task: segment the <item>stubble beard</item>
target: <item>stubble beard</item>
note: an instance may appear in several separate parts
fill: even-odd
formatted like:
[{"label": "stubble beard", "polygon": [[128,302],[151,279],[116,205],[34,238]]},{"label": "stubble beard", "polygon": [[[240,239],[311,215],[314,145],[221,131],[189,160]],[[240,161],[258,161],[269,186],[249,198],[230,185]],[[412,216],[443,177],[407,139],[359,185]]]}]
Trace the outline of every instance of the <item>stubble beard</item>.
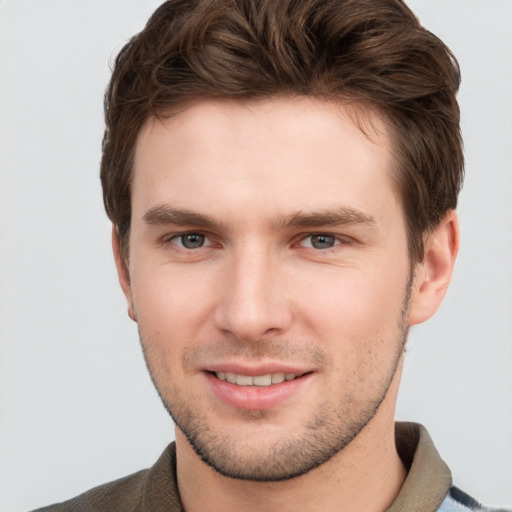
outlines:
[{"label": "stubble beard", "polygon": [[[290,479],[307,473],[325,463],[349,445],[375,416],[386,396],[400,364],[408,336],[408,317],[413,279],[412,272],[406,287],[405,297],[400,315],[394,356],[383,378],[379,380],[371,398],[361,403],[348,396],[341,403],[329,401],[319,408],[310,421],[301,426],[301,433],[289,432],[270,447],[255,441],[236,442],[227,434],[211,428],[206,415],[193,406],[194,398],[184,399],[178,389],[165,385],[164,370],[154,367],[155,359],[151,357],[151,352],[139,331],[145,359],[152,379],[164,406],[195,452],[206,464],[222,475],[236,479],[263,482],[275,482]],[[265,422],[268,413],[264,411],[241,411],[249,422]]]}]

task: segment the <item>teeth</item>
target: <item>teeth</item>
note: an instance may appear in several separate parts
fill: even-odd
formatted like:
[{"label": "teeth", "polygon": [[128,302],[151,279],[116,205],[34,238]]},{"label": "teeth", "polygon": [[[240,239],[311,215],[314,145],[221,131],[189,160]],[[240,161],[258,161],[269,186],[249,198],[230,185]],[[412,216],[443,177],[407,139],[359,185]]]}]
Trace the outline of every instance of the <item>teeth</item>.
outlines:
[{"label": "teeth", "polygon": [[271,374],[267,374],[269,375],[257,376],[253,377],[252,380],[253,381],[253,385],[258,386],[270,386],[272,383],[272,378]]},{"label": "teeth", "polygon": [[253,385],[253,378],[250,376],[241,375],[237,375],[236,378],[236,384],[240,386],[248,386]]},{"label": "teeth", "polygon": [[241,386],[253,386],[266,387],[273,384],[277,384],[295,379],[298,375],[289,373],[288,374],[280,373],[269,374],[257,376],[250,376],[225,372],[216,372],[215,374],[218,379],[224,381]]},{"label": "teeth", "polygon": [[283,373],[275,373],[277,374],[272,374],[271,378],[272,384],[276,384],[279,383],[284,382],[285,378],[285,374]]}]

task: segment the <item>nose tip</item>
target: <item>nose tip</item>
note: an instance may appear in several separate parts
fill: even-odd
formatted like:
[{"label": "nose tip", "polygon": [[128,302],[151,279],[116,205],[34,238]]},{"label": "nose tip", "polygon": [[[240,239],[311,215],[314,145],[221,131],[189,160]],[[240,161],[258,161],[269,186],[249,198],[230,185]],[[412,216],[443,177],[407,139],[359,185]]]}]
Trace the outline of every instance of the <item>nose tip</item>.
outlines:
[{"label": "nose tip", "polygon": [[287,298],[282,285],[277,276],[277,272],[269,264],[254,263],[250,265],[239,265],[235,268],[232,268],[228,278],[224,282],[223,287],[215,314],[216,327],[225,333],[231,335],[244,342],[253,341],[283,332],[288,328],[291,320],[291,313]]},{"label": "nose tip", "polygon": [[255,341],[271,334],[275,334],[280,331],[277,321],[272,321],[269,315],[262,312],[249,312],[247,307],[237,304],[235,312],[231,306],[229,314],[225,314],[226,308],[224,308],[224,313],[218,321],[218,326],[225,334],[229,334],[233,336],[238,340],[242,342],[248,342]]}]

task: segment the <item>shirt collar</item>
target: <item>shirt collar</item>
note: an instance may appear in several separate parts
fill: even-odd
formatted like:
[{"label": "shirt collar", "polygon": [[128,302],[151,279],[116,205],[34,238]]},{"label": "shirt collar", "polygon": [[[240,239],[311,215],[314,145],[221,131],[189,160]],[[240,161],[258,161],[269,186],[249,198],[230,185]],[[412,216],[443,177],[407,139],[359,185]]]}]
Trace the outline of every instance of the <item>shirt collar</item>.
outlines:
[{"label": "shirt collar", "polygon": [[441,458],[425,428],[421,424],[397,422],[395,426],[395,435],[397,451],[408,471],[407,476],[398,495],[386,512],[409,512],[413,510],[417,512],[436,512],[449,491],[452,481],[451,473],[447,465]]}]

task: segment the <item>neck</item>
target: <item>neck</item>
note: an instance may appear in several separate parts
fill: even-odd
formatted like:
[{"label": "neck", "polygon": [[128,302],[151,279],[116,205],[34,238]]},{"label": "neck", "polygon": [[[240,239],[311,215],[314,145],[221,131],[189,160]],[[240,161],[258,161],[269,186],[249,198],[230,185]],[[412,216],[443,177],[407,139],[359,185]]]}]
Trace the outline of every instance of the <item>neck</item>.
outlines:
[{"label": "neck", "polygon": [[258,482],[232,479],[221,475],[205,464],[195,453],[182,433],[178,428],[176,434],[178,486],[184,509],[188,512],[235,510],[239,512],[257,511],[262,512],[281,512],[321,510],[325,512],[353,511],[382,512],[390,506],[398,493],[406,477],[406,471],[396,451],[394,432],[394,412],[399,376],[395,374],[395,379],[375,416],[348,446],[323,465],[302,476],[279,482]]}]

